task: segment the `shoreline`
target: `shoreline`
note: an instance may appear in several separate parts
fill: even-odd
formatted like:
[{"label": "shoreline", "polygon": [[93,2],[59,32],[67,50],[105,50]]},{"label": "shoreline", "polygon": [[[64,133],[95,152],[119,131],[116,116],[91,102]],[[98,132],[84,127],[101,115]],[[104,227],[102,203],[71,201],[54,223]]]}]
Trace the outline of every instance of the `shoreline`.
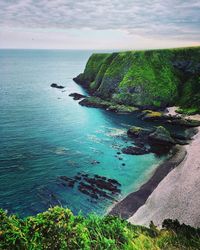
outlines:
[{"label": "shoreline", "polygon": [[152,220],[156,226],[161,227],[164,219],[171,219],[173,220],[178,219],[180,223],[184,223],[193,227],[200,227],[200,214],[199,210],[200,204],[199,194],[200,188],[200,159],[199,155],[200,151],[200,127],[198,127],[198,133],[193,137],[193,141],[188,145],[184,146],[187,151],[187,155],[185,159],[178,167],[174,169],[162,180],[158,186],[154,191],[149,197],[143,206],[142,206],[130,217],[128,221],[135,224],[139,224],[141,225],[148,226]]},{"label": "shoreline", "polygon": [[[197,156],[200,154],[200,127],[197,127],[197,131],[191,139],[189,144],[183,146],[177,145],[173,147],[173,152],[171,156],[157,167],[152,177],[136,191],[131,193],[112,207],[108,214],[112,215],[116,215],[128,220],[131,223],[148,226],[152,220],[157,226],[161,226],[164,219],[177,219],[181,222],[196,227],[200,227],[200,222],[198,209],[200,206],[200,199],[197,198],[200,190],[200,182],[198,181],[200,176],[200,157]],[[171,107],[167,109],[167,114],[171,116],[177,116],[176,107]],[[187,116],[180,115],[181,117],[192,120],[194,119],[200,121],[200,114]]]},{"label": "shoreline", "polygon": [[175,168],[183,162],[187,154],[187,152],[184,146],[177,145],[172,148],[172,155],[162,163],[155,169],[154,173],[150,179],[141,186],[138,190],[133,192],[129,194],[124,198],[120,201],[114,205],[108,213],[108,215],[118,216],[124,219],[128,219],[129,218],[142,206],[143,206],[149,197],[153,192],[162,180]]}]

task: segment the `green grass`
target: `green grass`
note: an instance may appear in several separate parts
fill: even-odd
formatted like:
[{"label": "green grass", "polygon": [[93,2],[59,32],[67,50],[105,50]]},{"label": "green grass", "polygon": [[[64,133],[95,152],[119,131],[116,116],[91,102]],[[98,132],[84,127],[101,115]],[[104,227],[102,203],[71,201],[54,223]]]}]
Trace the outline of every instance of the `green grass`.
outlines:
[{"label": "green grass", "polygon": [[200,249],[200,229],[195,229],[189,226],[181,225],[176,221],[166,220],[163,224],[163,229],[159,230],[151,223],[150,228],[139,226],[135,226],[130,224],[126,221],[119,218],[110,216],[100,217],[96,215],[91,215],[87,217],[83,217],[82,215],[74,216],[70,210],[59,207],[54,207],[43,213],[23,219],[18,218],[16,215],[7,215],[5,211],[0,210],[0,249],[8,249],[13,250],[17,249],[21,250],[26,249],[38,250],[43,249],[59,249],[76,250],[81,249],[85,250],[89,249],[100,250],[124,250],[138,250],[147,249],[151,250],[156,249],[164,249],[168,250],[173,249],[178,249],[182,250],[187,249]]}]

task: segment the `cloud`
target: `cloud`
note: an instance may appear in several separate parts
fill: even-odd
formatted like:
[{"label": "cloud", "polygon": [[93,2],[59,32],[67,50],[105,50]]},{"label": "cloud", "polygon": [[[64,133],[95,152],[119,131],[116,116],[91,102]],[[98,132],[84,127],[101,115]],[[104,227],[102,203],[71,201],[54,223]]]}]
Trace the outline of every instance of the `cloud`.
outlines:
[{"label": "cloud", "polygon": [[174,39],[196,41],[200,41],[200,4],[199,0],[193,0],[189,1],[181,0],[167,0],[163,1],[155,0],[100,0],[26,0],[0,0],[0,28],[23,28],[42,29],[46,30],[51,29],[61,30],[76,29],[107,30],[121,30],[126,32],[131,35],[167,39]]}]

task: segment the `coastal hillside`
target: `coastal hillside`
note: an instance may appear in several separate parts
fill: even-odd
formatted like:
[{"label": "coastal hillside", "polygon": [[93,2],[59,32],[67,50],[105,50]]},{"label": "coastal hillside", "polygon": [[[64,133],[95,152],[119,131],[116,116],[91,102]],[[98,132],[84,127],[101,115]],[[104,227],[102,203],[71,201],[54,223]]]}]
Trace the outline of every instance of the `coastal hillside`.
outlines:
[{"label": "coastal hillside", "polygon": [[123,52],[107,54],[93,54],[89,59],[83,73],[74,78],[74,81],[80,84],[86,88],[95,96],[101,97],[102,99],[111,100],[117,103],[128,105],[143,107],[152,107],[156,108],[174,105],[180,106],[184,111],[193,112],[199,112],[200,102],[200,47],[190,47],[192,48],[169,49],[157,50],[135,51]]}]

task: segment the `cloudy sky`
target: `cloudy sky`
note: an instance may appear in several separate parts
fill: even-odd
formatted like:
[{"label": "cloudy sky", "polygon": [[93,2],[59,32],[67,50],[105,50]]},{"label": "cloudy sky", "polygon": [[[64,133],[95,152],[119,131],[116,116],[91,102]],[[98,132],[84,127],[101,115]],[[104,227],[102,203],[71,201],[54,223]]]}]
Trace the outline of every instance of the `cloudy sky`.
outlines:
[{"label": "cloudy sky", "polygon": [[133,0],[0,0],[0,48],[30,48],[63,49],[134,49],[191,46],[200,44],[200,0]]}]

